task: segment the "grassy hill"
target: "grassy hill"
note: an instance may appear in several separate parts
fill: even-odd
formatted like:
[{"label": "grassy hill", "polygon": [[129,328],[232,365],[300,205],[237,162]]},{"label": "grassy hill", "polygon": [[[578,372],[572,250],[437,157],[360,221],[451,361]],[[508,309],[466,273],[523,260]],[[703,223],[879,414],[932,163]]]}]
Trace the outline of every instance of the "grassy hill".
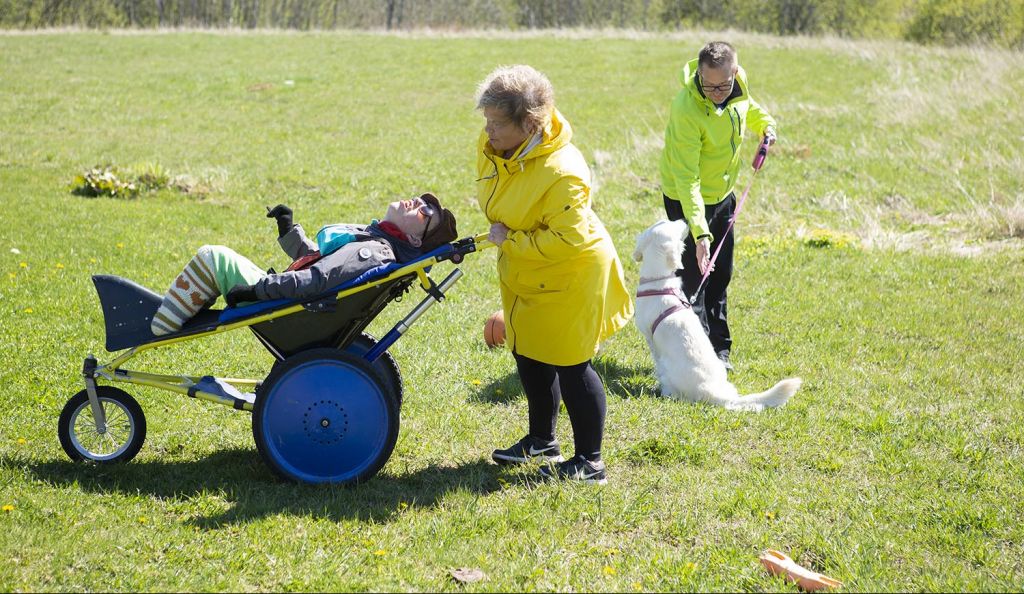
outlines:
[{"label": "grassy hill", "polygon": [[[1024,578],[1020,501],[1024,501],[1024,320],[1024,181],[1023,54],[1002,51],[728,34],[637,35],[612,33],[427,35],[164,32],[137,34],[0,34],[0,393],[8,408],[0,423],[0,588],[7,590],[780,590],[755,562],[763,548],[777,548],[859,590],[1018,590]],[[488,454],[525,433],[526,408],[510,354],[483,346],[482,322],[499,304],[492,251],[469,257],[457,287],[392,349],[407,383],[398,448],[380,476],[356,489],[303,487],[277,482],[254,450],[249,415],[153,390],[131,389],[146,411],[150,435],[137,460],[116,469],[72,465],[54,435],[60,408],[81,387],[80,362],[91,351],[104,362],[103,323],[90,274],[119,274],[161,292],[200,244],[226,243],[266,267],[286,265],[263,206],[287,202],[307,228],[380,216],[386,201],[432,190],[456,210],[464,236],[487,229],[474,199],[474,147],[483,119],[473,110],[475,85],[498,64],[528,63],[547,73],[596,177],[595,208],[611,230],[633,286],[638,268],[629,259],[635,235],[662,214],[657,169],[662,133],[681,67],[707,39],[733,39],[755,95],[780,122],[780,142],[757,180],[738,226],[738,270],[729,293],[740,392],[761,391],[785,375],[803,376],[805,385],[786,408],[752,416],[660,399],[644,341],[632,325],[609,341],[596,363],[610,394],[605,446],[610,482],[605,488],[537,483],[532,472],[498,469]],[[159,372],[263,377],[273,359],[242,330],[147,354],[130,367]],[[103,164],[175,178],[178,185],[131,199],[87,198],[69,193],[76,174]],[[391,307],[370,328],[381,336],[418,298]],[[486,580],[459,586],[448,573],[458,567],[481,568]],[[571,428],[563,413],[560,438],[571,445]]]}]

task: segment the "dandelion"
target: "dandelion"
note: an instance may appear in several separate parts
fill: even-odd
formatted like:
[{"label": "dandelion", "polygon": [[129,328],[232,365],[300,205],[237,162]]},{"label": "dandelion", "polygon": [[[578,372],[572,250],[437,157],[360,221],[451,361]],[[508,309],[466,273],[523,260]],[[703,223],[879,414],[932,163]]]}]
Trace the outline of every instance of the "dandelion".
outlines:
[{"label": "dandelion", "polygon": [[404,502],[400,502],[399,507],[400,510],[405,510],[409,507],[408,503],[403,501]]},{"label": "dandelion", "polygon": [[387,552],[383,549],[379,549],[373,552],[373,554],[378,557],[386,556]]},{"label": "dandelion", "polygon": [[482,381],[478,379],[472,379],[470,383],[474,386],[478,386],[482,384]]},{"label": "dandelion", "polygon": [[146,516],[140,516],[138,519],[138,523],[141,524],[145,524],[149,521],[148,520]]},{"label": "dandelion", "polygon": [[115,246],[119,249],[123,249],[125,246],[126,245],[122,242],[118,242]]},{"label": "dandelion", "polygon": [[774,512],[768,511],[764,513],[765,518],[769,520],[774,520],[776,516]]},{"label": "dandelion", "polygon": [[696,568],[696,564],[693,562],[688,562],[685,567],[688,572],[693,572]]},{"label": "dandelion", "polygon": [[96,258],[91,258],[93,257],[89,258],[89,262],[93,264],[97,263],[97,262]]},{"label": "dandelion", "polygon": [[28,269],[28,264],[25,262],[20,262],[19,264],[20,268],[26,269],[27,267]]},{"label": "dandelion", "polygon": [[616,569],[612,566],[607,565],[605,566],[604,566],[602,572],[603,570],[604,575],[609,576],[615,576],[617,573]]},{"label": "dandelion", "polygon": [[606,555],[612,556],[617,555],[619,554],[619,550],[615,549],[616,548],[611,548],[606,551]]},{"label": "dandelion", "polygon": [[10,504],[5,504],[7,505],[3,505],[0,509],[1,510],[8,513],[13,511],[15,508],[14,506]]},{"label": "dandelion", "polygon": [[23,309],[23,312],[29,314],[33,313],[33,309],[30,307]]},{"label": "dandelion", "polygon": [[25,445],[27,442],[26,438],[20,437],[17,440],[17,444],[20,445]]},{"label": "dandelion", "polygon": [[55,266],[56,269],[64,269],[64,265],[61,263],[57,263]]}]

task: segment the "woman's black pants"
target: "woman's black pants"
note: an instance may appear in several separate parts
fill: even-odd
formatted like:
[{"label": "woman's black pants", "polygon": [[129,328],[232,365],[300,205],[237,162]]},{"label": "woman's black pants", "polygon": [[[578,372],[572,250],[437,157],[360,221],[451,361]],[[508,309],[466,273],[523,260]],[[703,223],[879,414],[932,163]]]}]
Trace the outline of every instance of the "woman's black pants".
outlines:
[{"label": "woman's black pants", "polygon": [[529,414],[529,435],[549,441],[555,440],[555,430],[560,401],[564,400],[573,430],[576,455],[580,454],[592,461],[599,460],[606,412],[606,397],[602,382],[590,361],[570,366],[549,365],[515,353],[515,358],[520,378],[528,400]]}]

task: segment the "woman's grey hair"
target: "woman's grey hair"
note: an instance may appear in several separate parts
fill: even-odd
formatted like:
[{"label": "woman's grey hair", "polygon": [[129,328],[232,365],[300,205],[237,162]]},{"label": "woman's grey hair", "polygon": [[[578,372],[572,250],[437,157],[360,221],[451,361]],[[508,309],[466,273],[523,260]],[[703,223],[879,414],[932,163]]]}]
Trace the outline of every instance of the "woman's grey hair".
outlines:
[{"label": "woman's grey hair", "polygon": [[721,41],[713,41],[704,46],[700,52],[698,58],[698,64],[707,68],[721,69],[722,68],[732,68],[737,62],[737,54],[735,48],[727,42]]},{"label": "woman's grey hair", "polygon": [[524,130],[531,133],[541,130],[549,123],[554,107],[554,90],[548,78],[542,73],[527,65],[514,65],[498,67],[479,85],[477,95],[477,109],[490,107],[499,109],[507,115],[512,122]]}]

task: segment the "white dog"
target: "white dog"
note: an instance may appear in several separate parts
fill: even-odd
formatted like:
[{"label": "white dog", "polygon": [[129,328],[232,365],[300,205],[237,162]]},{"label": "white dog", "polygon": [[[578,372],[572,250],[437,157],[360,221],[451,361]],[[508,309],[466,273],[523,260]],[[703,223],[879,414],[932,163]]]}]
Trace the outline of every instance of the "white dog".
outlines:
[{"label": "white dog", "polygon": [[693,312],[681,288],[681,280],[675,273],[680,268],[685,234],[689,232],[687,224],[681,221],[659,221],[638,236],[633,258],[640,263],[640,285],[637,293],[635,322],[650,348],[663,395],[695,402],[702,401],[734,410],[760,411],[764,409],[784,405],[802,384],[799,378],[784,379],[766,392],[741,397],[733,384],[728,381],[726,368],[717,357],[697,315]]}]

